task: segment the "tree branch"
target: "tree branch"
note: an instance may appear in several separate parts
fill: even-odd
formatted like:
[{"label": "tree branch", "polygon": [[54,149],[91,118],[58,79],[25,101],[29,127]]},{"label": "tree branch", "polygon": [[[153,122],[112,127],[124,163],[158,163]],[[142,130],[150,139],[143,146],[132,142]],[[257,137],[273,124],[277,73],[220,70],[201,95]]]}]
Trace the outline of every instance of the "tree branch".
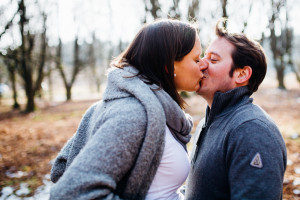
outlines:
[{"label": "tree branch", "polygon": [[17,10],[15,14],[14,14],[12,18],[6,25],[2,33],[0,33],[0,40],[1,38],[6,32],[10,27],[12,25],[13,21],[17,14],[18,14],[19,10]]}]

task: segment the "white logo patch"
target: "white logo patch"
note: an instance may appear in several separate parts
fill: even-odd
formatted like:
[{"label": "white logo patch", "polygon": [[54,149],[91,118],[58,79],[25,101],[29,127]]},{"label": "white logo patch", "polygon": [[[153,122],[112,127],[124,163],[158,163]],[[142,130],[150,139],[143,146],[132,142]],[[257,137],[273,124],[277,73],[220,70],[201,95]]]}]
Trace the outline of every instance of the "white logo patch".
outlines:
[{"label": "white logo patch", "polygon": [[250,164],[252,166],[258,168],[262,168],[263,166],[262,160],[260,155],[261,154],[257,153],[256,154],[252,160]]}]

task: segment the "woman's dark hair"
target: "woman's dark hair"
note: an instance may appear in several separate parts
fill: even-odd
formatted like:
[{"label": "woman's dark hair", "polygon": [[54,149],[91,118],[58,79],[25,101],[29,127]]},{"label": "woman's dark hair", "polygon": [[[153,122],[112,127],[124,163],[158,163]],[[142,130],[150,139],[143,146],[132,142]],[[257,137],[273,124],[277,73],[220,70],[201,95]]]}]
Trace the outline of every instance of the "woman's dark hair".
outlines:
[{"label": "woman's dark hair", "polygon": [[182,109],[185,103],[178,93],[175,86],[174,79],[174,61],[179,61],[193,49],[196,40],[197,30],[193,25],[188,23],[170,19],[166,19],[164,20],[159,20],[143,26],[143,27],[138,33],[127,49],[116,58],[112,63],[113,66],[120,68],[125,67],[129,65],[133,66],[139,70],[139,74],[145,79],[147,80],[147,84],[155,84],[167,92]]},{"label": "woman's dark hair", "polygon": [[230,33],[223,27],[219,27],[219,24],[225,20],[223,18],[217,21],[216,28],[216,35],[219,37],[223,37],[235,47],[231,54],[233,62],[229,75],[232,77],[234,70],[238,68],[243,68],[246,66],[250,66],[252,69],[252,74],[247,85],[249,89],[249,93],[251,94],[257,90],[259,86],[262,82],[265,77],[267,69],[267,65],[266,58],[264,51],[261,45],[257,42],[248,38],[245,34],[235,33]]}]

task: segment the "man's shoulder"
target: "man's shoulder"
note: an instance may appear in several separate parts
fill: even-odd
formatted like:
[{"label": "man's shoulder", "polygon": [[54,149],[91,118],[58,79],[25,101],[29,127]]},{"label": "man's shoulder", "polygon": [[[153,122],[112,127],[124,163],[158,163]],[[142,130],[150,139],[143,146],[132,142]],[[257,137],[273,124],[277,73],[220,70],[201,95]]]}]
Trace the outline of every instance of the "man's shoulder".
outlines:
[{"label": "man's shoulder", "polygon": [[236,110],[237,111],[233,113],[233,116],[229,123],[227,128],[227,132],[231,135],[234,134],[236,138],[237,135],[241,135],[241,137],[246,137],[247,134],[251,139],[251,137],[266,138],[272,139],[270,138],[272,138],[277,140],[278,138],[282,139],[281,134],[276,124],[271,118],[262,108],[257,105],[253,104],[250,104],[246,106]]},{"label": "man's shoulder", "polygon": [[250,103],[238,107],[219,118],[212,124],[215,127],[214,130],[220,130],[225,133],[229,134],[235,130],[239,127],[242,126],[247,129],[250,128],[251,130],[255,129],[259,127],[263,127],[266,130],[274,131],[279,132],[279,131],[275,123],[267,113],[261,108],[257,105]]},{"label": "man's shoulder", "polygon": [[236,125],[240,124],[245,123],[248,121],[258,120],[256,121],[259,122],[263,122],[267,124],[273,124],[275,125],[274,121],[271,118],[260,106],[250,103],[251,104],[246,104],[237,108],[230,113],[231,117],[230,118],[230,124],[234,124]]}]

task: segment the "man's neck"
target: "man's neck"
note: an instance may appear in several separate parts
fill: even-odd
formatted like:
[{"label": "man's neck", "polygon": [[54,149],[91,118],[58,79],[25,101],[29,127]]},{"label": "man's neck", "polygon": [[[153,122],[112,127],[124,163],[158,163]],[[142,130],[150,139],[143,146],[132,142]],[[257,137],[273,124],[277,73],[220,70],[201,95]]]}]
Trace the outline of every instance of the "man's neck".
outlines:
[{"label": "man's neck", "polygon": [[212,105],[212,101],[207,101],[207,103],[210,109],[211,109]]},{"label": "man's neck", "polygon": [[211,97],[201,95],[201,97],[205,99],[209,107],[211,108],[213,101],[213,96]]}]

